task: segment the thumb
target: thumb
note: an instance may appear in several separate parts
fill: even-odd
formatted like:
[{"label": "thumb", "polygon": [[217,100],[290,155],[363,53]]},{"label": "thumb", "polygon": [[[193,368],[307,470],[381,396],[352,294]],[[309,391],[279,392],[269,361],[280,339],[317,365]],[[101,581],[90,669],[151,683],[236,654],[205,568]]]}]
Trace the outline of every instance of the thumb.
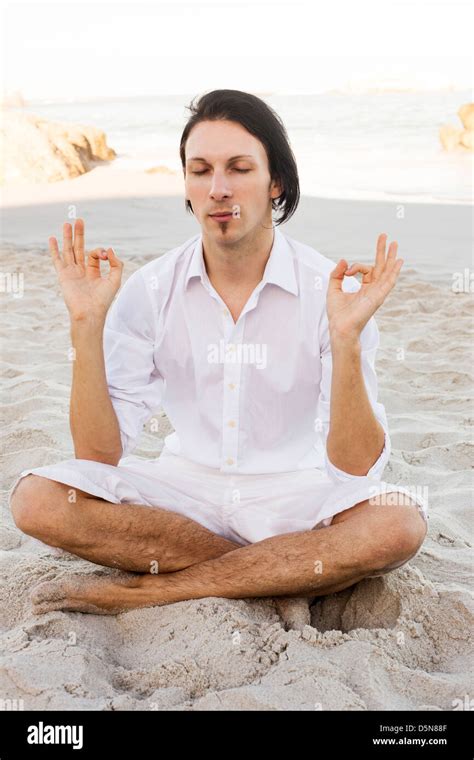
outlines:
[{"label": "thumb", "polygon": [[110,267],[108,277],[115,285],[119,285],[121,280],[122,273],[123,267],[123,263],[116,255],[114,249],[111,247],[106,250],[107,257]]},{"label": "thumb", "polygon": [[122,268],[123,266],[123,262],[117,257],[115,252],[113,248],[109,247],[106,251],[110,266],[113,268]]}]

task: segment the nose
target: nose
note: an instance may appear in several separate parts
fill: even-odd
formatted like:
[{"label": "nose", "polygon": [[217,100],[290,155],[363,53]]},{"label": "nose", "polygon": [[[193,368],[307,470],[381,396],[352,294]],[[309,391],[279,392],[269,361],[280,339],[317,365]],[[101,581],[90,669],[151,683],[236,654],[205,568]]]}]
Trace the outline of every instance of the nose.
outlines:
[{"label": "nose", "polygon": [[230,197],[232,194],[230,187],[229,187],[224,172],[214,171],[212,182],[209,193],[210,198],[217,201],[226,198]]}]

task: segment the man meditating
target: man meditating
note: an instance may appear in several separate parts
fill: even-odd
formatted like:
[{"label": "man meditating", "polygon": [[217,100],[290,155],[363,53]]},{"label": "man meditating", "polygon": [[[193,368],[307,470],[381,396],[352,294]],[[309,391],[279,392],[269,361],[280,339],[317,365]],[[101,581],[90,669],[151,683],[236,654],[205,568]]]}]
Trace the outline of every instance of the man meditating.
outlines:
[{"label": "man meditating", "polygon": [[[283,234],[278,226],[293,214],[299,202],[298,171],[285,129],[277,114],[255,95],[233,90],[215,90],[192,102],[180,146],[187,205],[200,224],[200,233],[134,272],[119,291],[123,265],[111,247],[85,253],[84,220],[64,224],[62,253],[54,236],[49,239],[50,251],[68,311],[74,355],[70,418],[75,458],[22,472],[12,491],[10,503],[16,525],[26,534],[97,564],[117,569],[117,573],[83,575],[39,583],[31,593],[35,612],[63,609],[103,614],[206,597],[314,597],[336,592],[402,565],[418,553],[427,531],[427,504],[404,488],[380,479],[391,451],[384,405],[378,402],[375,357],[380,335],[373,316],[394,287],[403,262],[384,233],[377,236],[374,265],[339,260],[336,266],[318,251]],[[174,427],[159,457],[148,461],[131,453],[145,423],[161,405]],[[106,276],[101,273],[101,261],[111,265]]]}]

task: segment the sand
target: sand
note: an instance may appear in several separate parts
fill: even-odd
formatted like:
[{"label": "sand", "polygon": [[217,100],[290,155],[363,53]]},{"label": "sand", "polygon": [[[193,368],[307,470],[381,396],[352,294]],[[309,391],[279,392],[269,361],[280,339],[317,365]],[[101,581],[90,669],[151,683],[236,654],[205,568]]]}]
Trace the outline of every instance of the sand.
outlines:
[{"label": "sand", "polygon": [[[17,530],[8,508],[8,494],[21,469],[56,462],[74,455],[68,425],[70,376],[68,319],[47,253],[47,236],[59,233],[72,203],[87,222],[91,245],[113,245],[126,262],[124,278],[150,259],[195,234],[197,223],[184,213],[179,177],[171,187],[164,177],[116,172],[112,175],[88,176],[52,186],[7,189],[3,194],[2,231],[2,272],[24,273],[24,297],[2,292],[3,314],[1,331],[2,491],[0,614],[2,661],[0,695],[28,710],[375,710],[460,710],[472,692],[472,562],[471,545],[472,387],[472,293],[452,291],[452,273],[472,266],[468,255],[471,208],[453,206],[405,205],[403,219],[396,204],[303,198],[297,217],[283,230],[329,256],[370,260],[377,233],[384,231],[397,240],[406,262],[397,287],[376,316],[382,335],[377,367],[380,398],[387,408],[394,451],[383,478],[429,491],[430,528],[421,553],[401,569],[316,600],[309,611],[303,607],[286,610],[275,599],[235,600],[211,598],[105,616],[66,612],[33,616],[28,594],[35,582],[62,574],[100,571],[100,567],[69,554],[61,555]],[[160,436],[145,430],[135,453],[147,457],[158,456],[169,425],[164,417]]]}]

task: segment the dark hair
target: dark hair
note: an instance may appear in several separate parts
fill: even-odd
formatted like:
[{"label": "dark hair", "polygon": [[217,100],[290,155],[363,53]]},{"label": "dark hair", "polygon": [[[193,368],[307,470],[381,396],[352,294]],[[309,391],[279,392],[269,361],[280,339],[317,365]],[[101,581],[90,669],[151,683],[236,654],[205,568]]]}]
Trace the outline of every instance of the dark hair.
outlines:
[{"label": "dark hair", "polygon": [[[282,185],[282,192],[278,198],[272,200],[272,210],[284,213],[275,221],[277,225],[288,220],[296,210],[300,197],[299,179],[295,157],[292,151],[284,124],[275,111],[257,96],[237,90],[219,89],[202,95],[196,104],[194,97],[187,108],[191,113],[183,132],[180,141],[180,154],[183,170],[185,170],[185,146],[190,132],[195,125],[202,121],[230,120],[239,123],[250,133],[259,139],[265,148],[269,164],[271,179],[280,181]],[[191,202],[186,199],[185,204],[187,210],[193,213]]]}]

